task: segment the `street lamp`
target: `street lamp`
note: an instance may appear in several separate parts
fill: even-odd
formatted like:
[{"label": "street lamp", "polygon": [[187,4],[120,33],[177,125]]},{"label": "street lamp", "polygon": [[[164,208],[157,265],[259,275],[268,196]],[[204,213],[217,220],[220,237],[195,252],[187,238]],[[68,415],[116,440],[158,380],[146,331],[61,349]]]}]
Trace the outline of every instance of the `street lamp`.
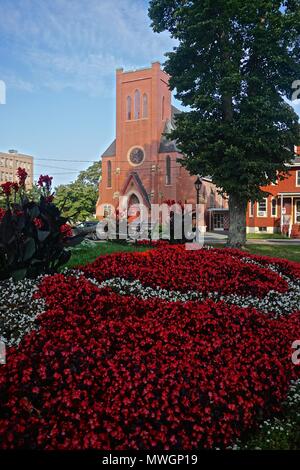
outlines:
[{"label": "street lamp", "polygon": [[200,193],[202,185],[203,184],[200,175],[197,175],[197,178],[194,184],[195,186],[196,191],[197,195],[197,204],[200,204]]},{"label": "street lamp", "polygon": [[196,216],[196,243],[200,243],[201,239],[200,238],[200,230],[199,226],[200,214],[200,193],[202,186],[203,183],[201,178],[200,175],[197,175],[197,178],[194,184],[195,186],[196,191],[197,195]]}]

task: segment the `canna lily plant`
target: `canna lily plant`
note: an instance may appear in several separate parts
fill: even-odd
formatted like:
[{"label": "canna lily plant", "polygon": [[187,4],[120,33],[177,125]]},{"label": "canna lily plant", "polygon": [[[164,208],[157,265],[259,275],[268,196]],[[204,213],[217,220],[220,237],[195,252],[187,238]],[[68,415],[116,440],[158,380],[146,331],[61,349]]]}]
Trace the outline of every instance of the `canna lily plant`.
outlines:
[{"label": "canna lily plant", "polygon": [[58,268],[69,260],[71,253],[67,248],[82,241],[82,237],[73,236],[71,228],[67,223],[67,219],[61,216],[60,211],[53,202],[54,196],[52,189],[52,178],[47,175],[41,175],[38,181],[40,192],[39,202],[35,202],[28,197],[26,189],[27,172],[22,168],[18,168],[17,172],[18,182],[6,182],[0,186],[5,199],[6,208],[0,210],[0,281],[11,277],[18,281],[26,277],[34,278],[42,274],[56,272]]}]

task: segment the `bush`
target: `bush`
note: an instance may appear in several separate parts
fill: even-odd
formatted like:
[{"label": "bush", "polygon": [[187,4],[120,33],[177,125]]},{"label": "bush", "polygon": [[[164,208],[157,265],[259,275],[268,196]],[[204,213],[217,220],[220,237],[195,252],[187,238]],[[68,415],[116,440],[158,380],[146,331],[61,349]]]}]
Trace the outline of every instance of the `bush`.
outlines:
[{"label": "bush", "polygon": [[65,248],[81,241],[82,237],[73,237],[71,229],[67,224],[67,219],[61,217],[60,211],[53,202],[54,195],[51,191],[52,178],[48,176],[40,176],[38,184],[40,188],[40,197],[38,202],[29,199],[25,187],[27,175],[25,169],[18,168],[18,183],[7,182],[1,185],[2,191],[6,199],[6,210],[1,209],[0,216],[0,280],[12,277],[17,281],[26,277],[33,278],[44,273],[53,273],[57,271],[58,267],[66,263],[72,254]]}]

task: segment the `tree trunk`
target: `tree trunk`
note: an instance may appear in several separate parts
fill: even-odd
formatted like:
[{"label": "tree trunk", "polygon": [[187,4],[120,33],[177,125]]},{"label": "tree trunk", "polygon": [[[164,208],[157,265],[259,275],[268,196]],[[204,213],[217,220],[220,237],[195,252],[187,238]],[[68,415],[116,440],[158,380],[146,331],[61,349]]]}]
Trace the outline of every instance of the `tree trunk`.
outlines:
[{"label": "tree trunk", "polygon": [[239,248],[243,247],[246,243],[246,215],[247,201],[242,200],[239,196],[235,195],[229,195],[229,209],[230,223],[229,234],[227,243],[228,247]]}]

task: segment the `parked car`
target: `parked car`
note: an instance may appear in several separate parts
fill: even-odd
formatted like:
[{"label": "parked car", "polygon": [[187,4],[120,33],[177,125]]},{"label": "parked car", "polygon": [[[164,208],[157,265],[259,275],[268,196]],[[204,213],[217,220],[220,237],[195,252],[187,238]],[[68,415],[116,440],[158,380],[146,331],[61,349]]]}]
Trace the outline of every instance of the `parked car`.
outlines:
[{"label": "parked car", "polygon": [[97,240],[98,238],[96,232],[98,221],[84,221],[86,222],[82,222],[75,226],[73,230],[75,235],[85,235],[85,237],[93,240]]}]

